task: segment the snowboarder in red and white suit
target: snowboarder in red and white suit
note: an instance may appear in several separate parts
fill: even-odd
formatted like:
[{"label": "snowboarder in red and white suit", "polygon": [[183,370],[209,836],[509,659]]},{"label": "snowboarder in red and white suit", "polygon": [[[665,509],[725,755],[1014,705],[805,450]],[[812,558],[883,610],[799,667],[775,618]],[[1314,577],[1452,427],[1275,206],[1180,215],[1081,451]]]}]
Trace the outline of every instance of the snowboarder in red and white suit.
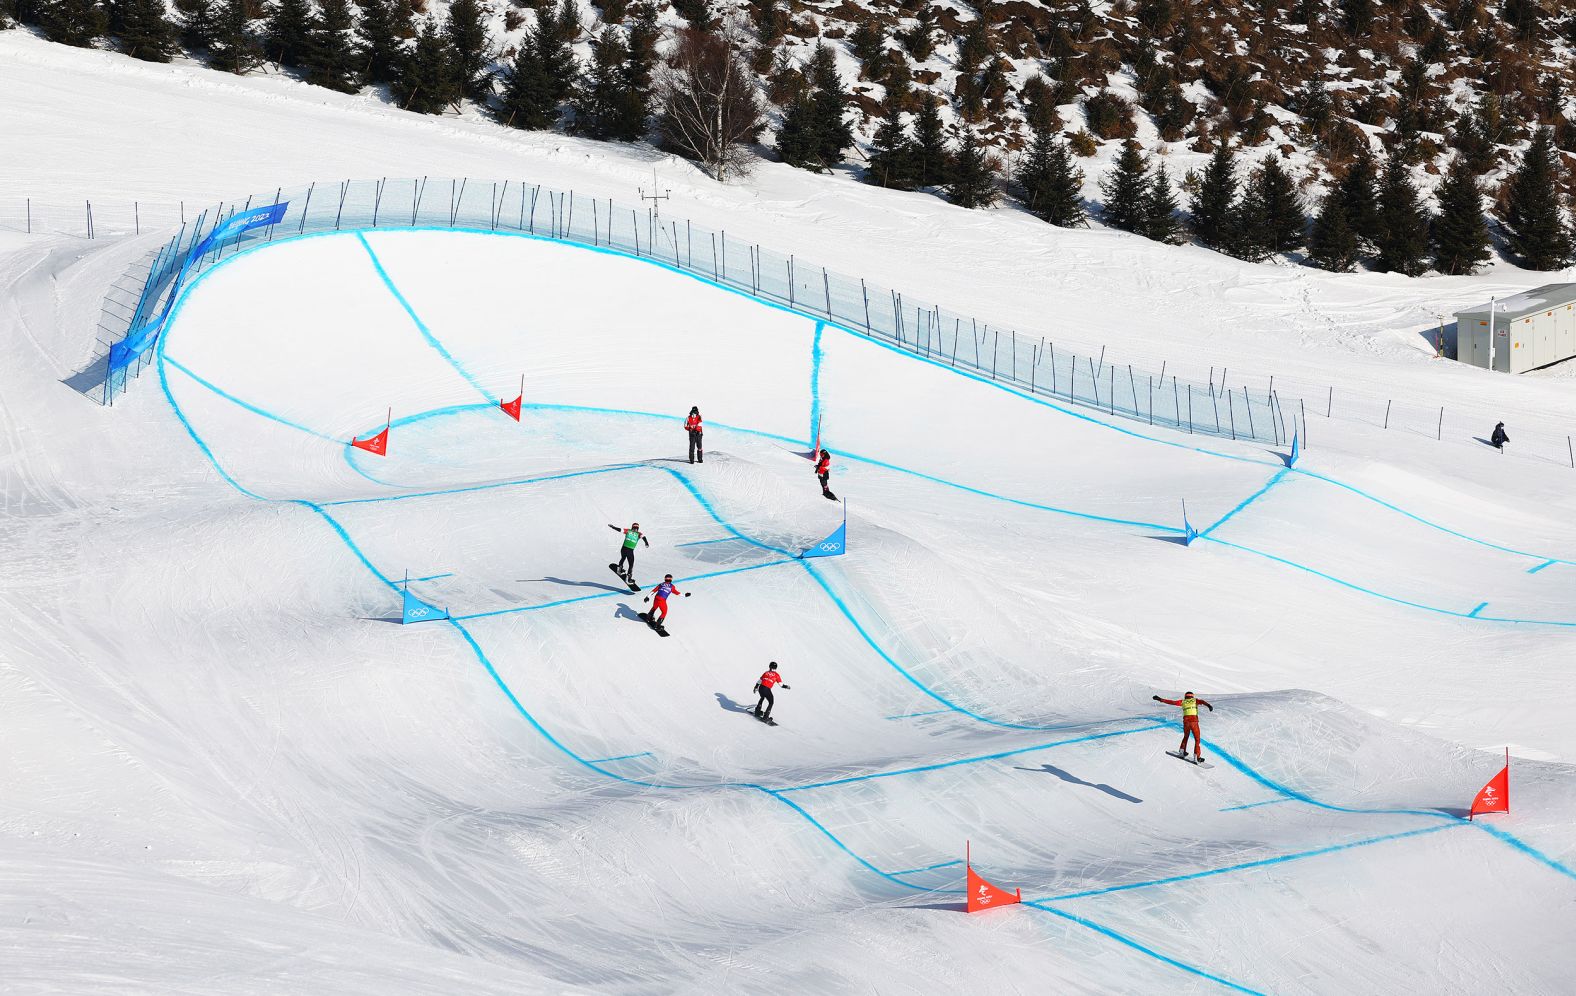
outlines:
[{"label": "snowboarder in red and white suit", "polygon": [[693,464],[698,462],[703,463],[703,421],[697,407],[692,407],[684,426],[688,434],[689,450],[689,462]]},{"label": "snowboarder in red and white suit", "polygon": [[[773,687],[782,682],[782,676],[777,672],[777,662],[771,662],[767,670],[759,679],[756,688],[759,698],[754,710],[754,714],[758,719],[769,720],[774,702]],[[783,682],[782,686],[785,690],[791,688]],[[763,714],[762,707],[764,703],[765,709]]]},{"label": "snowboarder in red and white suit", "polygon": [[1178,752],[1186,755],[1189,736],[1193,738],[1195,759],[1202,762],[1200,732],[1197,711],[1198,706],[1202,705],[1212,712],[1214,707],[1205,700],[1196,697],[1193,692],[1187,691],[1181,700],[1169,700],[1156,695],[1152,696],[1153,700],[1169,705],[1182,707],[1183,713],[1183,738]]}]

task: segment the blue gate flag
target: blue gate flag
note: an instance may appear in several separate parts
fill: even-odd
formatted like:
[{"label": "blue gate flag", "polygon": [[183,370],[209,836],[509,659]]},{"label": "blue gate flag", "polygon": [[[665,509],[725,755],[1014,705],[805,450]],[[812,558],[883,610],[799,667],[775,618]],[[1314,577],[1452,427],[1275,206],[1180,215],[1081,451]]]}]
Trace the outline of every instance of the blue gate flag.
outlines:
[{"label": "blue gate flag", "polygon": [[1287,467],[1294,467],[1300,456],[1300,437],[1294,430],[1294,436],[1289,459],[1287,463]]},{"label": "blue gate flag", "polygon": [[827,557],[843,555],[846,551],[847,512],[844,504],[844,519],[842,524],[824,540],[808,549],[800,555],[800,559],[806,559],[818,557]]},{"label": "blue gate flag", "polygon": [[417,598],[408,591],[408,580],[402,588],[402,624],[406,625],[420,622],[440,620],[449,618],[449,613],[447,609],[440,610],[434,606]]},{"label": "blue gate flag", "polygon": [[172,282],[163,306],[158,313],[137,327],[129,329],[126,338],[110,347],[108,365],[110,373],[130,366],[153,345],[169,316],[189,274],[204,255],[224,240],[255,228],[277,224],[285,215],[290,202],[282,202],[238,213],[219,225],[204,239],[189,250]]},{"label": "blue gate flag", "polygon": [[1188,520],[1184,501],[1182,505],[1183,509],[1184,529],[1184,545],[1189,546],[1200,536],[1199,532],[1192,526]]}]

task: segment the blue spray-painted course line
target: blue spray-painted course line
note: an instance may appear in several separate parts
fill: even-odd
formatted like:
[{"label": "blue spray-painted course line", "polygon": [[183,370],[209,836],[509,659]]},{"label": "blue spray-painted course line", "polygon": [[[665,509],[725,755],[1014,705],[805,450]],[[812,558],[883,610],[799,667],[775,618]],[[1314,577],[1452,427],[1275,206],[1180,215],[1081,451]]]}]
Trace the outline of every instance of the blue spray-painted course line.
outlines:
[{"label": "blue spray-painted course line", "polygon": [[1468,613],[1468,618],[1478,618],[1480,613],[1489,605],[1489,602],[1484,601],[1480,603]]},{"label": "blue spray-painted course line", "polygon": [[431,331],[400,290],[361,231],[356,231],[355,236],[369,258],[379,278],[404,311],[424,339],[443,359],[446,363],[480,394],[489,401],[494,400],[493,395],[468,371],[458,361]]},{"label": "blue spray-painted course line", "polygon": [[907,869],[900,871],[894,871],[889,874],[898,875],[898,876],[915,874],[965,864],[961,859],[955,859],[922,867]]},{"label": "blue spray-painted course line", "polygon": [[1024,900],[1024,905],[1081,925],[1157,960],[1187,973],[1201,977],[1236,992],[1257,996],[1268,996],[1261,992],[1166,955],[1131,938],[1085,917],[1047,905],[1044,901]]},{"label": "blue spray-painted course line", "polygon": [[682,548],[696,546],[717,544],[727,542],[740,542],[739,538],[734,536],[729,536],[712,539],[675,544],[675,548]]},{"label": "blue spray-painted course line", "polygon": [[1206,539],[1214,532],[1285,479],[1291,468],[1283,468],[1278,471],[1260,488],[1242,501],[1214,523],[1198,534],[1198,539]]},{"label": "blue spray-painted course line", "polygon": [[1146,888],[1202,879],[1230,873],[1266,867],[1423,835],[1465,826],[1465,822],[1451,822],[1337,844],[1220,867],[1149,880],[1080,891],[1046,898],[1044,902],[1063,902]]},{"label": "blue spray-painted course line", "polygon": [[[454,615],[454,619],[464,621],[476,620],[536,611],[568,605],[616,597],[628,597],[633,592],[613,590],[531,605]],[[676,583],[688,583],[778,566],[794,562],[790,559],[784,559],[702,573],[677,579]]]},{"label": "blue spray-painted course line", "polygon": [[812,448],[819,442],[819,434],[822,418],[822,405],[820,389],[821,372],[824,359],[822,340],[826,323],[817,320],[814,329],[811,352],[810,411],[810,422],[806,445]]},{"label": "blue spray-painted course line", "polygon": [[1295,801],[1301,801],[1288,797],[1265,800],[1252,803],[1227,807],[1217,810],[1220,812],[1232,812]]},{"label": "blue spray-painted course line", "polygon": [[1527,574],[1536,574],[1551,566],[1561,562],[1550,559],[1527,570]]},{"label": "blue spray-painted course line", "polygon": [[644,751],[642,752],[595,759],[591,759],[589,763],[597,764],[628,760],[644,757],[654,756],[651,751]]}]

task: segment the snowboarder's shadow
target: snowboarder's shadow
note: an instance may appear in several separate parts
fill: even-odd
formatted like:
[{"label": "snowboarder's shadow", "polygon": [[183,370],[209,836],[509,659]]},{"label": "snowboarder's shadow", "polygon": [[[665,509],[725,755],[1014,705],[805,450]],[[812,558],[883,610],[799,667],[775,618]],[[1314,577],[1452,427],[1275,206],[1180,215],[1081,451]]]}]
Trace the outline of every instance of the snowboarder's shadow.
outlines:
[{"label": "snowboarder's shadow", "polygon": [[639,622],[643,625],[647,625],[646,621],[641,619],[638,611],[625,602],[619,602],[615,611],[615,618],[626,619]]},{"label": "snowboarder's shadow", "polygon": [[1055,775],[1069,784],[1094,788],[1115,798],[1135,804],[1141,804],[1143,800],[1103,783],[1093,783],[1082,779],[1068,772],[1048,764],[1044,764],[1038,768],[1029,768],[1018,766],[1017,770],[1036,772],[1042,772]]},{"label": "snowboarder's shadow", "polygon": [[1495,447],[1492,441],[1486,438],[1473,436],[1474,441],[1481,443],[1492,448],[1500,449],[1499,447]]},{"label": "snowboarder's shadow", "polygon": [[753,707],[736,702],[724,693],[719,692],[714,693],[720,707],[726,711],[749,714],[753,714]]},{"label": "snowboarder's shadow", "polygon": [[626,592],[627,588],[613,586],[593,581],[577,581],[548,576],[534,579],[518,579],[518,583],[546,582],[564,586],[593,588],[609,592],[619,593]]}]

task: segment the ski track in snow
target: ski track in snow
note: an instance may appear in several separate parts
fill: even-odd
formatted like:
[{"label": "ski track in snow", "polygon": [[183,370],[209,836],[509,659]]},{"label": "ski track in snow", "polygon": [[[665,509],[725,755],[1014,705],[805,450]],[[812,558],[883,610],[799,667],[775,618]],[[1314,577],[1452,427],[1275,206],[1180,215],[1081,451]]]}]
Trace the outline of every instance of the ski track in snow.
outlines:
[{"label": "ski track in snow", "polygon": [[[267,498],[239,483],[191,422],[170,388],[165,366],[174,368],[199,386],[256,415],[273,420],[342,449],[351,468],[370,480],[377,480],[357,466],[359,456],[331,434],[296,423],[228,393],[165,353],[168,336],[157,345],[158,376],[165,398],[198,447],[224,479],[244,495],[264,501],[283,501],[309,510],[328,525],[350,553],[392,592],[400,590],[393,571],[378,568],[330,509],[339,505],[402,501],[464,493],[480,489],[511,488],[589,474],[603,475],[655,471],[674,480],[732,538],[780,558],[736,571],[798,564],[875,653],[946,711],[989,726],[1020,730],[1090,730],[1137,721],[1139,725],[907,769],[868,772],[827,781],[771,787],[747,781],[675,785],[612,771],[606,765],[643,754],[589,760],[554,735],[503,678],[467,622],[495,613],[461,614],[442,623],[460,638],[520,716],[567,758],[605,778],[645,789],[679,790],[734,789],[763,794],[792,811],[867,871],[907,891],[957,895],[962,890],[915,885],[903,877],[956,866],[952,861],[904,871],[883,870],[873,859],[857,853],[789,794],[824,790],[849,783],[983,763],[1083,742],[1148,732],[1171,725],[1169,718],[1139,716],[1040,728],[1006,721],[961,706],[914,675],[881,647],[815,566],[784,548],[748,536],[714,507],[687,473],[675,469],[636,463],[464,487],[410,492],[407,485],[377,482],[400,493],[379,497],[326,501]],[[1576,872],[1507,832],[1436,811],[1397,809],[1353,809],[1332,805],[1270,779],[1212,740],[1212,752],[1249,782],[1276,793],[1278,797],[1249,805],[1288,801],[1350,816],[1403,815],[1438,821],[1424,827],[1146,881],[1124,883],[1026,901],[1026,905],[1092,931],[1146,957],[1238,992],[1259,991],[1166,953],[1061,905],[1076,900],[1270,867],[1361,847],[1368,847],[1470,825],[1564,876],[1576,879]],[[1570,560],[1519,551],[1440,525],[1334,478],[1282,466],[1262,486],[1206,528],[1200,536],[1229,549],[1264,557],[1391,601],[1402,601],[1247,546],[1216,539],[1212,535],[1291,475],[1297,475],[1350,491],[1389,511],[1493,550],[1550,564],[1571,564]],[[839,451],[838,457],[952,488],[983,498],[1127,528],[1179,533],[1175,526],[1114,518],[1012,498],[863,455]],[[434,351],[487,399],[486,391],[421,318],[361,233],[355,233],[387,288]],[[490,402],[450,406],[400,417],[393,425],[403,427],[491,408]],[[820,423],[821,323],[816,323],[813,342],[811,434]],[[528,404],[529,409],[666,419],[663,415],[628,410]],[[1489,622],[1533,622],[1537,620],[1496,619],[1403,601],[1429,611]],[[611,592],[503,611],[534,611],[617,595]],[[711,428],[791,443],[801,442],[753,429],[715,424]],[[170,324],[173,332],[185,301],[218,267],[185,291]],[[730,570],[693,575],[697,579],[735,573]],[[1066,413],[1104,425],[1083,412]],[[1222,453],[1211,455],[1238,461],[1243,457]],[[1542,621],[1555,626],[1576,625],[1566,621]],[[1147,438],[1123,426],[1118,431]]]}]

